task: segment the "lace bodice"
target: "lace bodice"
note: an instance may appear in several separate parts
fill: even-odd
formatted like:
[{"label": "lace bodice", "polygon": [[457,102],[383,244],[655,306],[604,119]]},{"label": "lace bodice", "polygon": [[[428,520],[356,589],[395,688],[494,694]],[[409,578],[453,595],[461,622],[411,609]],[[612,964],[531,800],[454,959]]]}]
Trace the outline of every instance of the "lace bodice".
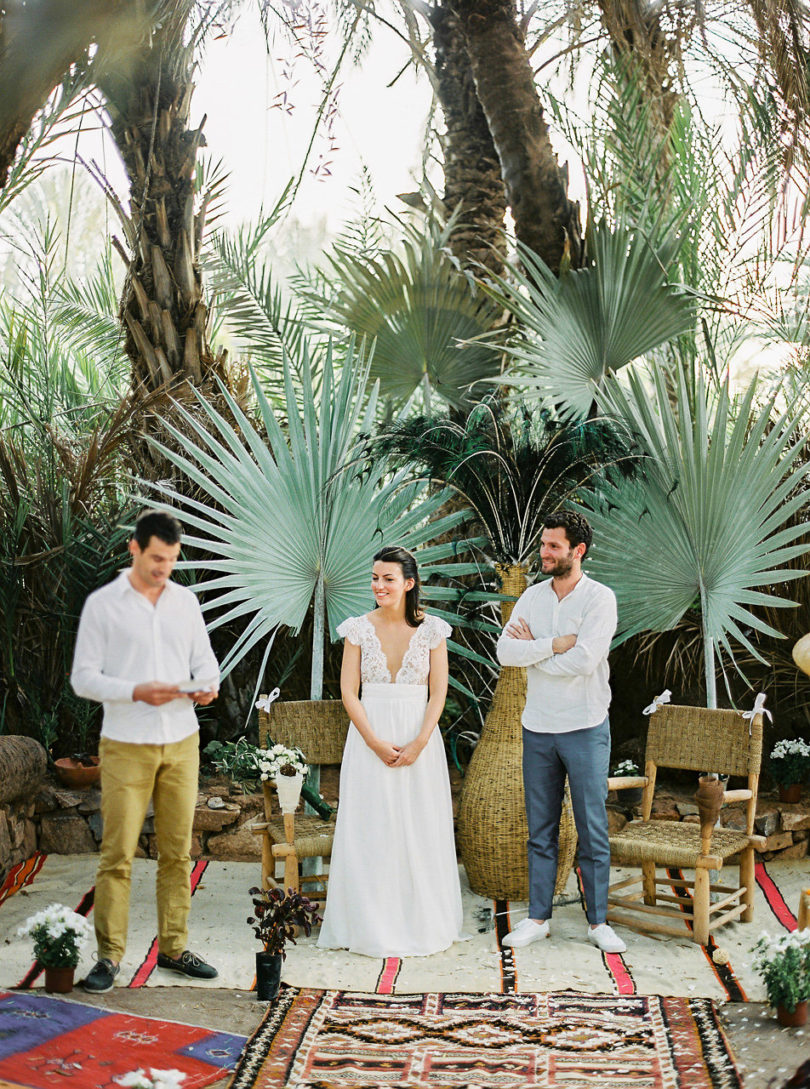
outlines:
[{"label": "lace bodice", "polygon": [[441,618],[428,614],[420,625],[414,629],[397,675],[393,681],[376,629],[367,616],[353,617],[346,620],[338,626],[336,633],[361,649],[361,682],[368,684],[403,684],[426,685],[428,681],[430,662],[430,651],[451,634],[452,628]]}]

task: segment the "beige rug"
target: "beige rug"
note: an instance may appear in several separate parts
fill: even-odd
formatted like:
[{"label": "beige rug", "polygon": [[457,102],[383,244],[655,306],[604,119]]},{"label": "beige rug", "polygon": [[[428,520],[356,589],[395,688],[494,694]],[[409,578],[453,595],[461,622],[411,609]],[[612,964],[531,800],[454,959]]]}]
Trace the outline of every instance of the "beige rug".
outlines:
[{"label": "beige rug", "polygon": [[[297,987],[388,993],[550,991],[574,990],[593,993],[680,995],[728,1000],[762,1000],[765,992],[751,968],[752,946],[763,929],[773,933],[793,928],[800,891],[810,883],[810,863],[805,861],[757,866],[756,919],[752,925],[732,924],[721,931],[719,942],[729,962],[719,967],[712,959],[712,950],[684,940],[652,938],[619,928],[629,947],[623,956],[604,956],[586,940],[586,922],[575,873],[565,892],[570,902],[554,910],[551,939],[519,950],[501,950],[498,939],[527,914],[527,904],[495,904],[472,893],[461,870],[467,940],[434,957],[378,960],[338,951],[318,951],[314,936],[289,947],[282,980]],[[194,866],[190,947],[219,968],[218,986],[247,991],[253,986],[255,940],[245,921],[251,910],[248,889],[260,879],[256,863],[201,862]],[[42,985],[42,977],[32,966],[30,940],[16,935],[27,916],[56,901],[92,915],[92,891],[98,855],[48,856],[26,884],[0,905],[0,988]],[[136,860],[133,871],[129,945],[116,986],[208,986],[155,967],[154,861]],[[86,974],[93,962],[89,949],[79,966],[77,978]]]}]

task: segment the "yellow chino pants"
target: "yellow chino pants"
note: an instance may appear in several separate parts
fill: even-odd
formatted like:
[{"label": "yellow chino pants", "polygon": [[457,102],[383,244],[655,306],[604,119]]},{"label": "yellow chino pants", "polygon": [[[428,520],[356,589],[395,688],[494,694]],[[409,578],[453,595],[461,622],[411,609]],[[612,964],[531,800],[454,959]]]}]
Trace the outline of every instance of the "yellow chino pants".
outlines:
[{"label": "yellow chino pants", "polygon": [[199,736],[196,732],[179,742],[164,745],[134,744],[103,738],[100,742],[103,833],[100,859],[95,886],[94,919],[99,958],[120,962],[125,951],[128,925],[132,863],[150,799],[154,799],[154,821],[158,853],[156,888],[159,951],[176,959],[187,947],[187,925],[190,906],[190,847],[198,787],[199,757]]}]

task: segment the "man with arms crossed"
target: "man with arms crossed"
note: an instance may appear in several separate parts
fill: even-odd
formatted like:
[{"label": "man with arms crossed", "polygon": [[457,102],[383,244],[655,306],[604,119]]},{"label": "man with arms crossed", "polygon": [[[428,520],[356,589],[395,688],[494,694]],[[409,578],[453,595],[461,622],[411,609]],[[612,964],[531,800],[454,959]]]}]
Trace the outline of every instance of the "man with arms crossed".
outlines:
[{"label": "man with arms crossed", "polygon": [[550,579],[531,585],[518,600],[497,645],[497,658],[503,666],[527,667],[527,695],[523,718],[523,770],[529,837],[528,846],[530,893],[529,916],[505,937],[502,944],[518,948],[548,936],[557,867],[559,826],[566,773],[569,783],[579,843],[579,855],[589,924],[588,939],[604,952],[625,952],[625,944],[606,922],[610,853],[605,805],[610,757],[608,651],[618,622],[614,592],[582,573],[581,564],[593,537],[588,521],[577,512],[561,512],[546,519],[541,538],[541,568]]},{"label": "man with arms crossed", "polygon": [[131,867],[149,802],[153,797],[158,856],[156,887],[158,926],[158,965],[196,979],[215,979],[218,971],[187,949],[187,921],[190,908],[190,845],[198,785],[199,753],[198,726],[193,704],[208,705],[218,694],[219,672],[196,596],[188,589],[169,580],[180,551],[181,525],[172,515],[148,510],[139,517],[129,546],[132,562],[115,580],[88,596],[80,620],[70,682],[78,696],[103,703],[104,710],[100,744],[103,834],[96,880],[94,914],[99,959],[82,984],[85,990],[98,994],[112,989],[125,950],[128,925]]}]

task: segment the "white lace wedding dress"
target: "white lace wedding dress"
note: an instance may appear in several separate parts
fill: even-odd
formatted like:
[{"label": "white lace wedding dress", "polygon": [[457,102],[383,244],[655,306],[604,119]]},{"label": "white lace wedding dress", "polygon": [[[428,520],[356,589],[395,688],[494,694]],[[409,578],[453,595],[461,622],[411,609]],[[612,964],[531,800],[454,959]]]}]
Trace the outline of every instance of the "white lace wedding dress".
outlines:
[{"label": "white lace wedding dress", "polygon": [[[461,937],[462,908],[455,849],[449,780],[442,736],[437,728],[413,765],[390,769],[372,752],[354,726],[350,726],[341,767],[339,803],[334,845],[329,870],[328,898],[317,946],[324,948],[340,948],[375,957],[428,955],[443,950]],[[368,616],[350,618],[338,627],[339,634],[361,648],[361,700],[375,734],[401,746],[416,737],[422,724],[427,700],[430,653],[452,630],[441,618],[428,615],[414,631],[396,677],[392,680],[376,631]]]}]

